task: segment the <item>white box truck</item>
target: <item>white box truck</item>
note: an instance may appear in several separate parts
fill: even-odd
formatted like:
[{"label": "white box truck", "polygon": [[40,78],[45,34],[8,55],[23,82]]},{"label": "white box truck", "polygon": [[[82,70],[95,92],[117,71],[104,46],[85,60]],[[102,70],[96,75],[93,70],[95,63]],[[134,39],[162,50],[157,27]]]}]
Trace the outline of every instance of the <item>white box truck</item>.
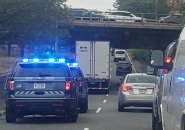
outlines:
[{"label": "white box truck", "polygon": [[110,70],[110,42],[106,41],[76,41],[76,60],[79,64],[79,66],[82,70],[86,79],[88,85],[88,89],[90,90],[94,89],[93,90],[99,89],[97,90],[104,90],[104,92],[108,93],[109,91]]}]

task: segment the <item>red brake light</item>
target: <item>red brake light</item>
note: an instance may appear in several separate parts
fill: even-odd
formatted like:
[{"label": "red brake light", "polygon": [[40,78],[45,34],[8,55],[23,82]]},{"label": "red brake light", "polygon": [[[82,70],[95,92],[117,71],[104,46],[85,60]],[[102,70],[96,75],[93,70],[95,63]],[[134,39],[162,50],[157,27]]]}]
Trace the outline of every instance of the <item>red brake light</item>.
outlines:
[{"label": "red brake light", "polygon": [[166,56],[165,61],[167,64],[171,63],[172,60],[171,57],[167,57]]},{"label": "red brake light", "polygon": [[71,89],[71,82],[67,81],[65,85],[65,90],[68,91]]},{"label": "red brake light", "polygon": [[14,91],[14,81],[9,81],[9,89],[12,91]]},{"label": "red brake light", "polygon": [[122,85],[120,88],[120,90],[122,90],[124,92],[132,91],[133,90],[131,86],[126,85]]}]

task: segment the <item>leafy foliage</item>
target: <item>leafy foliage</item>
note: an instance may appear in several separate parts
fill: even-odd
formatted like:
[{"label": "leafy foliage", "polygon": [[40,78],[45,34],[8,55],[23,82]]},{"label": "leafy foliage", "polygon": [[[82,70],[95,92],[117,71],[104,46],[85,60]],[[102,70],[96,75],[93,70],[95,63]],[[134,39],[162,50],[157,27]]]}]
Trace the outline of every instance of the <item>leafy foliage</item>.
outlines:
[{"label": "leafy foliage", "polygon": [[59,37],[60,35],[64,40],[67,36],[68,38],[68,33],[65,32],[67,31],[59,31],[57,27],[57,21],[64,21],[68,20],[67,9],[66,5],[64,4],[66,0],[0,0],[0,18],[1,16],[0,23],[0,43],[4,43],[6,41],[9,43],[16,43],[21,45],[33,43],[38,45],[38,43],[43,44],[50,44],[55,42],[55,37],[60,33]]},{"label": "leafy foliage", "polygon": [[[129,11],[133,13],[155,13],[156,7],[156,0],[116,0],[115,4],[114,2],[114,7],[115,7],[119,10],[124,10]],[[168,14],[169,10],[169,7],[167,5],[166,0],[158,0],[157,9],[158,7],[158,14]]]},{"label": "leafy foliage", "polygon": [[146,62],[146,64],[149,60],[150,52],[149,50],[137,49],[131,49],[128,51],[132,57],[133,60],[136,60],[142,62]]}]

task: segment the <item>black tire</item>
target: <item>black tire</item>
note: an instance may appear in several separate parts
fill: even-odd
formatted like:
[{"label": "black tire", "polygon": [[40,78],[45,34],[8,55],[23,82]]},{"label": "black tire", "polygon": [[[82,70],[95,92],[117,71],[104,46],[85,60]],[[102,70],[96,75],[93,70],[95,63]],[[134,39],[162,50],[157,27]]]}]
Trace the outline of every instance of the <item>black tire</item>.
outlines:
[{"label": "black tire", "polygon": [[120,74],[117,70],[116,72],[116,76],[119,76]]},{"label": "black tire", "polygon": [[118,103],[118,110],[119,112],[123,112],[125,110],[124,107],[125,106],[123,106]]},{"label": "black tire", "polygon": [[104,90],[104,94],[109,94],[109,88]]},{"label": "black tire", "polygon": [[73,123],[77,121],[78,115],[78,105],[76,105],[75,109],[67,114],[66,117],[66,122],[69,123]]},{"label": "black tire", "polygon": [[6,107],[6,122],[9,123],[15,123],[16,121],[16,116],[14,110],[8,107]]},{"label": "black tire", "polygon": [[160,120],[159,122],[159,117],[157,117],[159,116],[155,117],[152,111],[152,129],[155,130],[163,130],[162,126],[162,122]]},{"label": "black tire", "polygon": [[88,109],[88,99],[87,97],[85,103],[81,104],[80,105],[80,113],[86,113]]}]

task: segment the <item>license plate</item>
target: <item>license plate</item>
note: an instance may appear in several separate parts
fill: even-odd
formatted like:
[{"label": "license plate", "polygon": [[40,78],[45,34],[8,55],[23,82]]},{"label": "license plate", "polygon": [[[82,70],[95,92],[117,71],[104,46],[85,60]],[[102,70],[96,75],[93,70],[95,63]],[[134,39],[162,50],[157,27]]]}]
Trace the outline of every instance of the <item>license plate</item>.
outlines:
[{"label": "license plate", "polygon": [[45,89],[45,83],[34,83],[34,89]]},{"label": "license plate", "polygon": [[145,94],[146,90],[139,90],[139,94]]}]

